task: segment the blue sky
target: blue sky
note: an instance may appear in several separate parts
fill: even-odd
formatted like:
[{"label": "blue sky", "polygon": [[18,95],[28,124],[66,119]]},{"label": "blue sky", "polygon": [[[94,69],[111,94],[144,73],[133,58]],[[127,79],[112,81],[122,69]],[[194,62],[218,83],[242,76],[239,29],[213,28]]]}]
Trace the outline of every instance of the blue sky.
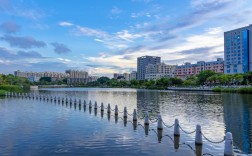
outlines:
[{"label": "blue sky", "polygon": [[111,77],[113,73],[117,72],[121,73],[136,70],[136,61],[139,56],[149,55],[160,56],[163,61],[168,64],[182,64],[185,62],[190,62],[194,63],[201,60],[210,61],[223,56],[223,32],[252,24],[252,0],[181,0],[177,1],[167,0],[94,0],[90,1],[80,0],[51,0],[0,0],[0,73],[12,73],[16,70],[29,71],[52,71],[63,72],[67,69],[75,69],[88,71],[90,75],[102,75]]}]

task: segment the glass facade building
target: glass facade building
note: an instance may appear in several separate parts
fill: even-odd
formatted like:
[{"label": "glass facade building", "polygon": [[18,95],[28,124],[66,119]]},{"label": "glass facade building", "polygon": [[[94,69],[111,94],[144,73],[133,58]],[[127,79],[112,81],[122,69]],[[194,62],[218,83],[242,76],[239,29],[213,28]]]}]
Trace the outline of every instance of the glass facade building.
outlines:
[{"label": "glass facade building", "polygon": [[252,39],[252,25],[248,25],[250,26],[240,28],[233,30],[225,32],[224,33],[224,73],[227,74],[245,73],[249,71],[252,71],[252,44],[250,40],[251,37]]}]

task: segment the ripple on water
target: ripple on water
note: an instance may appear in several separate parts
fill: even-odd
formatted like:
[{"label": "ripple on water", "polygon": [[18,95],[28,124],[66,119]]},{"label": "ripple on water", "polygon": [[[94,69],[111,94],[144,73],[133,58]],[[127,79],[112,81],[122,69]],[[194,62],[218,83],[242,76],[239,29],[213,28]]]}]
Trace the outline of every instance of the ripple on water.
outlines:
[{"label": "ripple on water", "polygon": [[[33,154],[36,152],[44,155],[48,154],[55,155],[63,153],[82,155],[83,153],[91,155],[97,154],[108,155],[118,154],[123,155],[187,155],[195,150],[194,141],[195,134],[186,134],[182,132],[181,133],[179,150],[174,149],[174,143],[169,137],[163,137],[160,143],[155,132],[150,131],[146,138],[144,129],[139,126],[134,131],[132,125],[129,121],[125,127],[123,121],[119,118],[116,124],[113,115],[111,115],[109,122],[105,113],[102,119],[98,109],[96,116],[93,109],[90,114],[88,109],[84,112],[83,108],[79,109],[73,106],[45,100],[19,99],[2,99],[0,102],[1,125],[0,130],[0,146],[2,150],[0,154],[13,154],[18,151],[22,154]],[[251,114],[251,107],[245,103],[251,103],[251,99],[245,96],[233,96],[229,94],[196,93],[155,91],[118,89],[114,90],[98,89],[54,89],[44,90],[42,94],[51,94],[52,96],[69,97],[85,100],[97,101],[99,106],[102,101],[106,107],[109,102],[112,108],[117,104],[121,112],[126,105],[130,113],[136,108],[140,118],[146,110],[153,110],[150,113],[155,119],[157,114],[155,111],[160,111],[164,122],[171,126],[174,122],[174,118],[178,118],[182,127],[187,131],[193,131],[196,124],[201,124],[203,134],[214,141],[218,141],[222,139],[226,131],[231,131],[234,137],[234,141],[244,152],[251,153],[251,147],[243,145],[251,143],[251,133],[245,123],[251,123],[251,118],[246,114]],[[203,153],[211,153],[215,155],[223,155],[223,143],[217,144],[213,144],[204,139]],[[173,128],[165,128],[163,135],[167,134],[173,138]],[[150,125],[150,129],[156,129],[156,123]],[[241,132],[246,136],[247,140],[242,139]],[[143,119],[138,121],[143,123]]]}]

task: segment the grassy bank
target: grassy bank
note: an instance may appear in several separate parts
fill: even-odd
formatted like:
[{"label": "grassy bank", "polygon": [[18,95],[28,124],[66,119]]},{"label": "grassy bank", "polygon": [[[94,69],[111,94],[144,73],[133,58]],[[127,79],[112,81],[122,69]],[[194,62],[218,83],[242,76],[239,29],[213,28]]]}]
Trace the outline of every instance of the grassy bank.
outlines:
[{"label": "grassy bank", "polygon": [[4,96],[7,91],[3,90],[0,90],[0,96]]},{"label": "grassy bank", "polygon": [[3,90],[9,92],[23,92],[23,87],[22,86],[12,85],[0,85],[0,90]]},{"label": "grassy bank", "polygon": [[13,92],[20,93],[29,91],[30,87],[31,86],[25,85],[26,86],[12,85],[0,85],[0,96],[6,95],[5,94],[5,92]]},{"label": "grassy bank", "polygon": [[240,88],[223,88],[219,87],[217,88],[213,88],[212,91],[215,92],[222,92],[235,93],[239,93],[252,94],[252,87]]}]

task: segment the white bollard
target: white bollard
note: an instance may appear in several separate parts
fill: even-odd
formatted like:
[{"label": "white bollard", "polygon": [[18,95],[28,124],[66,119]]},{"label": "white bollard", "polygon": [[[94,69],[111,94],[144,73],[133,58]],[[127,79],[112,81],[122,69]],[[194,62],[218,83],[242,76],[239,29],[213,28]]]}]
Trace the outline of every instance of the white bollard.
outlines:
[{"label": "white bollard", "polygon": [[124,107],[124,112],[123,117],[126,118],[127,118],[127,109],[128,108]]},{"label": "white bollard", "polygon": [[101,111],[104,111],[104,106],[102,101],[101,106]]},{"label": "white bollard", "polygon": [[145,125],[149,125],[149,120],[148,113],[147,110],[145,114],[144,123]]},{"label": "white bollard", "polygon": [[115,110],[115,115],[118,115],[118,107],[119,106],[115,105],[115,109],[114,112]]},{"label": "white bollard", "polygon": [[163,130],[163,126],[161,114],[158,114],[158,118],[157,129],[159,130]]},{"label": "white bollard", "polygon": [[95,100],[95,104],[94,109],[98,110],[97,109],[97,102]]},{"label": "white bollard", "polygon": [[109,114],[111,113],[111,109],[110,104],[108,104],[107,111],[108,115]]},{"label": "white bollard", "polygon": [[233,140],[232,133],[228,132],[226,134],[225,141],[224,156],[234,156],[233,144]]},{"label": "white bollard", "polygon": [[137,121],[137,116],[136,109],[134,109],[133,114],[133,121]]},{"label": "white bollard", "polygon": [[177,119],[175,119],[174,128],[174,136],[180,136],[179,122],[179,120]]},{"label": "white bollard", "polygon": [[196,129],[195,142],[196,145],[202,145],[203,144],[202,139],[201,126],[200,125],[196,125]]},{"label": "white bollard", "polygon": [[92,103],[90,99],[89,104],[89,108],[92,108]]}]

